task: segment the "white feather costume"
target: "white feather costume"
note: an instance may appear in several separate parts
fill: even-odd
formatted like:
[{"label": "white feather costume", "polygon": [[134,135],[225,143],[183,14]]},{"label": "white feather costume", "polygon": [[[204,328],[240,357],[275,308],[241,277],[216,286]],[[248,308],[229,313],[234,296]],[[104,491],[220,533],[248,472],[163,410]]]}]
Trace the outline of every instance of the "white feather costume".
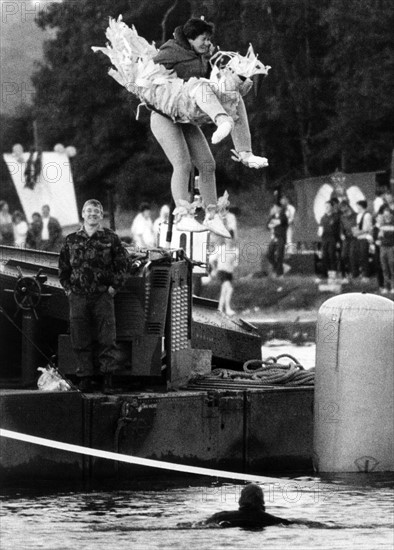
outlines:
[{"label": "white feather costume", "polygon": [[[210,79],[192,77],[186,81],[176,76],[174,72],[153,61],[158,52],[154,44],[150,44],[143,38],[139,36],[134,26],[128,27],[122,20],[121,14],[117,20],[111,18],[105,35],[109,41],[106,47],[92,47],[93,51],[101,51],[109,57],[114,68],[110,69],[109,73],[116,81],[138,97],[147,107],[151,107],[168,116],[175,122],[201,124],[212,121],[196,104],[195,95],[200,86],[209,86],[209,93],[213,91],[228,114],[236,120],[236,110],[240,97],[248,92],[252,84],[250,77],[257,74],[267,74],[270,68],[262,64],[257,58],[250,44],[246,57],[234,52],[219,52],[210,59],[212,69]],[[223,63],[225,58],[229,59],[222,67]]]}]

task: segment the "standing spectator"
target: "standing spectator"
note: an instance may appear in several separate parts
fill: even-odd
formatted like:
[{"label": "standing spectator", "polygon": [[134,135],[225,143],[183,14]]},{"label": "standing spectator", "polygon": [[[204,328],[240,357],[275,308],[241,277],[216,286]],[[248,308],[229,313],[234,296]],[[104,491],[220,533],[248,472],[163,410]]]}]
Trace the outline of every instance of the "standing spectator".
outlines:
[{"label": "standing spectator", "polygon": [[384,288],[384,279],[381,261],[380,256],[380,248],[381,240],[379,236],[379,232],[382,221],[382,210],[386,204],[383,200],[383,203],[380,208],[377,214],[373,216],[373,228],[372,232],[373,244],[374,251],[373,252],[373,269],[376,276],[380,291],[382,292]]},{"label": "standing spectator", "polygon": [[28,231],[28,225],[22,212],[16,209],[12,216],[13,227],[14,241],[14,246],[21,248],[24,248],[26,244],[26,239]]},{"label": "standing spectator", "polygon": [[336,279],[337,260],[336,253],[337,243],[340,239],[340,217],[334,210],[331,201],[327,201],[325,205],[325,214],[322,216],[318,230],[318,235],[321,239],[322,247],[322,264],[323,278]]},{"label": "standing spectator", "polygon": [[84,392],[92,390],[92,376],[94,372],[94,346],[97,341],[100,370],[104,377],[103,391],[110,393],[112,388],[112,373],[117,369],[114,300],[114,295],[123,283],[127,267],[127,259],[126,252],[118,236],[111,229],[100,226],[103,215],[103,208],[100,202],[91,198],[83,205],[82,216],[84,222],[80,230],[67,236],[59,256],[59,279],[69,299],[70,315],[71,343],[78,360],[76,373],[80,380],[79,388]]},{"label": "standing spectator", "polygon": [[[222,213],[221,218],[224,225],[230,236],[230,239],[236,242],[238,241],[238,228],[237,219],[235,213],[237,211],[237,207],[230,207],[227,211]],[[215,234],[212,230],[209,236],[209,242],[214,245],[218,245],[222,242],[222,238],[219,234]]]},{"label": "standing spectator", "polygon": [[59,221],[55,218],[50,216],[50,209],[49,205],[44,205],[42,208],[42,221],[41,244],[40,246],[41,250],[58,252],[60,250],[62,243],[62,230]]},{"label": "standing spectator", "polygon": [[[332,206],[333,215],[339,219],[341,214],[340,209],[340,201],[348,199],[344,198],[346,196],[344,190],[341,193],[341,187],[339,186],[336,190],[331,197],[330,201]],[[337,235],[335,254],[336,252],[336,265],[335,272],[341,272],[342,260],[342,242],[341,240],[340,229]]]},{"label": "standing spectator", "polygon": [[237,221],[236,216],[233,210],[237,209],[235,208],[230,207],[228,211],[224,213],[223,218],[223,222],[226,228],[229,232],[232,240],[237,241],[238,239],[238,232]]},{"label": "standing spectator", "polygon": [[296,210],[294,206],[290,203],[288,197],[285,195],[283,195],[280,200],[280,204],[285,210],[286,215],[288,219],[288,225],[286,237],[286,252],[289,254],[294,254],[296,251],[296,246],[294,242],[294,232],[293,230]]},{"label": "standing spectator", "polygon": [[9,211],[9,207],[7,202],[1,199],[0,204],[0,243],[3,245],[12,246],[14,243],[14,235],[13,230],[12,217]]},{"label": "standing spectator", "polygon": [[356,203],[357,212],[357,226],[352,230],[357,239],[357,252],[356,256],[357,260],[357,272],[361,271],[361,282],[369,282],[369,252],[370,246],[373,242],[372,231],[373,233],[373,224],[372,215],[367,210],[368,204],[366,200],[361,200]]},{"label": "standing spectator", "polygon": [[160,210],[159,217],[154,221],[153,226],[154,242],[156,246],[159,246],[161,228],[162,224],[168,224],[170,212],[170,207],[166,204],[164,204],[161,208]]},{"label": "standing spectator", "polygon": [[271,209],[270,216],[267,227],[271,230],[271,240],[268,249],[267,258],[272,268],[272,275],[282,278],[283,277],[284,269],[283,265],[287,233],[288,223],[288,219],[284,208],[277,204],[275,204]]},{"label": "standing spectator", "polygon": [[223,238],[215,244],[215,249],[209,256],[209,263],[211,267],[211,277],[215,277],[220,281],[221,285],[218,309],[228,316],[233,316],[235,313],[231,306],[231,301],[233,293],[233,278],[235,269],[238,264],[238,249],[235,244],[234,240],[227,240],[227,244],[224,238]]},{"label": "standing spectator", "polygon": [[139,208],[139,212],[134,219],[131,228],[131,236],[134,244],[137,248],[141,249],[145,249],[153,247],[155,243],[153,228],[153,223],[151,217],[151,208],[149,204],[143,201]]},{"label": "standing spectator", "polygon": [[384,193],[383,197],[385,204],[387,204],[392,212],[394,212],[394,199],[393,194],[389,191],[388,190]]},{"label": "standing spectator", "polygon": [[352,278],[357,277],[356,262],[357,240],[353,233],[353,229],[356,225],[357,221],[356,213],[352,210],[347,200],[343,200],[339,205],[340,211],[340,230],[342,243],[341,250],[341,270],[344,283],[348,282],[348,278]]},{"label": "standing spectator", "polygon": [[42,225],[43,223],[41,214],[38,212],[34,212],[32,215],[32,221],[28,230],[26,238],[26,247],[32,249],[39,250],[41,243]]},{"label": "standing spectator", "polygon": [[388,205],[384,205],[381,210],[381,218],[378,236],[380,240],[380,257],[383,274],[384,284],[382,291],[383,295],[389,293],[394,294],[394,214]]},{"label": "standing spectator", "polygon": [[373,201],[373,212],[374,216],[378,215],[379,212],[382,206],[385,204],[384,195],[387,191],[387,189],[385,188],[377,188],[376,190],[375,197]]}]

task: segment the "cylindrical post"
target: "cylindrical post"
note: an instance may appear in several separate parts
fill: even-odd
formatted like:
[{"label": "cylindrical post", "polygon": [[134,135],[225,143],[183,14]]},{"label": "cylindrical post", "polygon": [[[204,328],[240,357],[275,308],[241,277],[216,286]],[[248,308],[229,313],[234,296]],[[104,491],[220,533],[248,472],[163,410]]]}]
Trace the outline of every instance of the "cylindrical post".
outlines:
[{"label": "cylindrical post", "polygon": [[317,325],[314,422],[314,457],[316,469],[320,472],[349,472],[394,471],[394,395],[394,304],[391,300],[371,294],[350,293],[334,297],[326,301],[319,310]]}]

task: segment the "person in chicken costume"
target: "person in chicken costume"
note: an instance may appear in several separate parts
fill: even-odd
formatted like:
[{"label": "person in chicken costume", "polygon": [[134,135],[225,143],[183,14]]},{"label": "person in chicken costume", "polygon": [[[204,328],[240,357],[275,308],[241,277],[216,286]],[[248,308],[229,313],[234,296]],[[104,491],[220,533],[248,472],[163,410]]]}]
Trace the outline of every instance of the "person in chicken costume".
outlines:
[{"label": "person in chicken costume", "polygon": [[[101,51],[109,57],[114,67],[108,73],[120,84],[140,99],[141,103],[151,110],[151,129],[173,167],[171,190],[175,205],[174,216],[177,229],[183,231],[203,231],[207,229],[223,237],[230,237],[222,219],[229,207],[228,192],[218,199],[216,188],[214,157],[200,126],[213,121],[217,127],[210,140],[215,145],[230,134],[233,140],[232,159],[251,168],[263,168],[269,165],[265,157],[256,156],[252,153],[251,138],[245,106],[242,97],[250,90],[252,83],[251,77],[257,74],[267,74],[270,67],[263,65],[257,58],[250,44],[246,57],[234,52],[219,51],[212,55],[213,49],[211,39],[214,29],[213,24],[200,18],[191,18],[183,25],[175,29],[173,38],[164,43],[159,50],[139,35],[134,26],[128,27],[119,15],[117,20],[111,19],[105,35],[109,41],[106,47],[93,47],[93,51]],[[189,179],[194,166],[199,171],[200,193],[206,215],[202,224],[194,218],[197,204],[189,202]]]}]

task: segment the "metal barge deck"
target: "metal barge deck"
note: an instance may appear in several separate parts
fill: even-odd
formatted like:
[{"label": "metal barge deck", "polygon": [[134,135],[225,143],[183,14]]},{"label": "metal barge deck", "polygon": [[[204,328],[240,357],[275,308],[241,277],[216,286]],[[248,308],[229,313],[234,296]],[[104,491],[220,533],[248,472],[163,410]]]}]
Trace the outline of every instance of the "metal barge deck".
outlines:
[{"label": "metal barge deck", "polygon": [[[199,389],[187,385],[193,374],[203,374],[218,366],[240,370],[245,360],[261,358],[262,336],[254,327],[240,319],[230,319],[217,311],[217,303],[192,296],[192,265],[183,255],[183,251],[152,251],[144,258],[138,257],[138,270],[130,254],[130,274],[126,286],[115,298],[121,391],[110,396],[99,393],[84,395],[79,392],[44,392],[37,389],[37,367],[46,365],[43,357],[56,353],[58,370],[70,379],[76,374],[68,329],[68,304],[57,278],[57,254],[0,247],[0,336],[0,413],[2,429],[97,449],[176,463],[260,474],[269,471],[311,470],[312,463],[313,387],[272,387],[229,389],[216,387]],[[2,479],[97,479],[116,476],[126,479],[141,474],[142,467],[67,452],[0,437],[0,475]]]}]

